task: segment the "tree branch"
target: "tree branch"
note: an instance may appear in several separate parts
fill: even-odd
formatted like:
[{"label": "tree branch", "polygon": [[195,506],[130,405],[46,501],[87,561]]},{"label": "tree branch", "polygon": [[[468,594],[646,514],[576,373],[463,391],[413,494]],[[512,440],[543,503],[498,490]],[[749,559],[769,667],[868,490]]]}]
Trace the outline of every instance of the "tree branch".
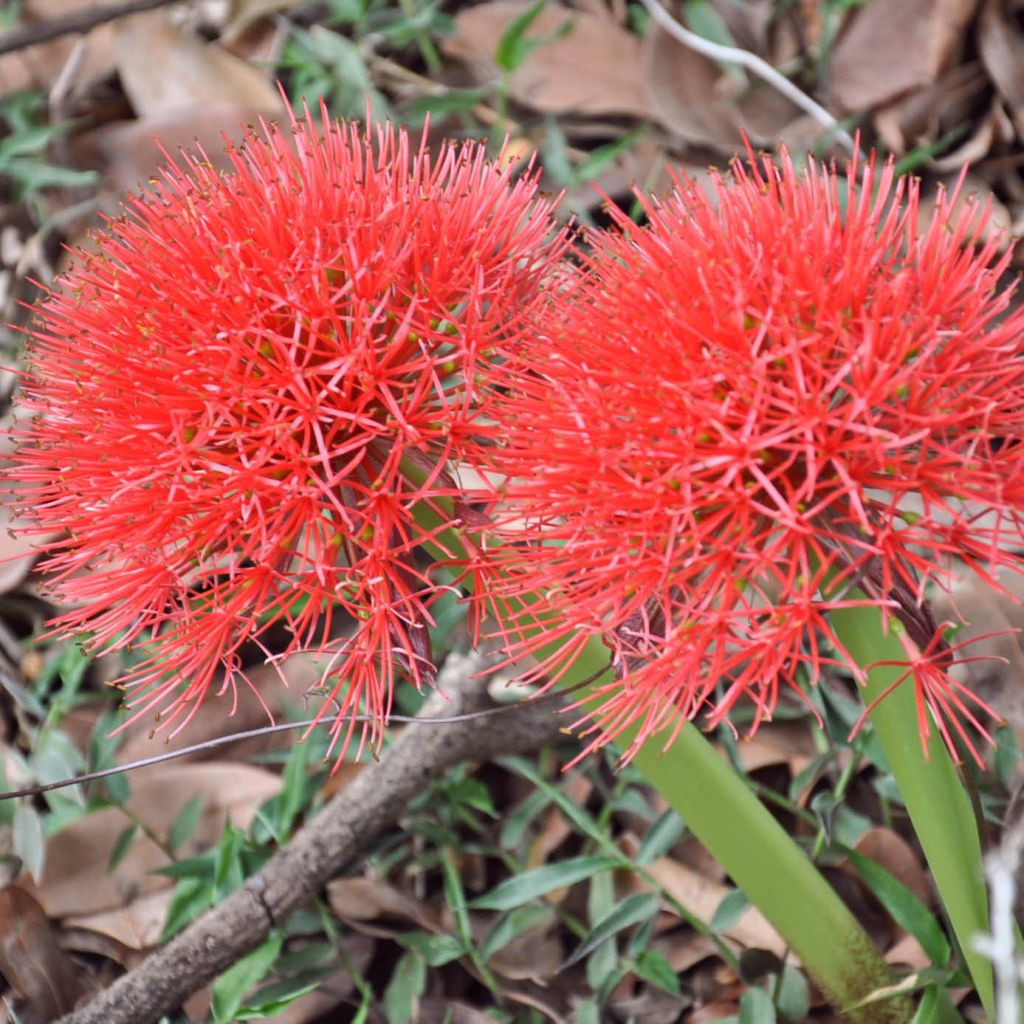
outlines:
[{"label": "tree branch", "polygon": [[[83,1007],[61,1018],[60,1024],[153,1024],[267,938],[272,928],[283,924],[291,913],[309,901],[322,886],[361,854],[404,813],[409,801],[450,766],[464,760],[486,760],[498,755],[532,750],[558,736],[560,719],[555,707],[527,702],[494,718],[406,726],[378,763],[366,768],[256,874],[249,878],[243,886]],[[448,659],[439,678],[439,691],[428,700],[421,718],[469,710],[486,700],[481,656],[452,656]]]},{"label": "tree branch", "polygon": [[62,16],[12,30],[0,38],[0,54],[22,49],[71,34],[84,33],[102,24],[119,18],[169,5],[180,0],[130,0],[120,4],[94,7],[86,6]]}]

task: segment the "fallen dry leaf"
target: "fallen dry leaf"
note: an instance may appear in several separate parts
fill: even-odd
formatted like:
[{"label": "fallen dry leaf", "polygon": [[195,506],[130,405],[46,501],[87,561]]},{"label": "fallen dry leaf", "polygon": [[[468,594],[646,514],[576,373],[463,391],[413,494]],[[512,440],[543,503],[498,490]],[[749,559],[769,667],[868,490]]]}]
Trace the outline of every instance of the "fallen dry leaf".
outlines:
[{"label": "fallen dry leaf", "polygon": [[[422,929],[437,934],[444,930],[435,911],[427,905],[381,881],[363,877],[345,877],[332,880],[326,890],[328,904],[335,915],[362,933],[379,937],[391,937],[408,930],[408,921]],[[400,920],[404,923],[399,927],[369,924],[383,918]]]},{"label": "fallen dry leaf", "polygon": [[830,64],[831,101],[843,112],[855,112],[878,106],[914,89],[933,83],[951,62],[964,39],[965,30],[977,7],[977,0],[902,0],[898,4],[885,0],[871,0],[853,12],[849,25],[840,37],[832,53]]},{"label": "fallen dry leaf", "polygon": [[261,114],[259,110],[234,103],[212,103],[203,108],[192,107],[140,120],[107,124],[82,135],[82,145],[89,148],[103,169],[106,185],[116,193],[137,192],[167,165],[167,154],[176,157],[179,152],[204,153],[208,162],[222,171],[231,167],[227,142],[239,142],[247,125],[255,123]]},{"label": "fallen dry leaf", "polygon": [[984,0],[978,24],[977,39],[981,59],[998,92],[1008,104],[1016,125],[1018,134],[1024,139],[1024,32],[1020,24],[1021,4],[1016,0]]},{"label": "fallen dry leaf", "polygon": [[[710,879],[666,856],[654,862],[645,869],[669,894],[697,918],[706,924],[710,923],[723,898],[732,891],[730,887]],[[788,946],[759,910],[752,906],[746,909],[740,917],[724,934],[748,948],[767,949],[782,958],[786,955]]]},{"label": "fallen dry leaf", "polygon": [[997,574],[998,583],[1006,590],[1001,592],[967,571],[959,575],[950,593],[937,592],[928,596],[937,620],[963,624],[956,635],[956,642],[973,641],[961,654],[974,660],[953,665],[952,673],[986,701],[1012,728],[1019,744],[1024,744],[1024,609],[1024,578],[1005,570]]},{"label": "fallen dry leaf", "polygon": [[24,1024],[46,1024],[73,1009],[77,1000],[88,988],[84,981],[84,972],[60,949],[43,907],[28,892],[17,886],[9,886],[0,892],[0,971],[17,996],[18,1019]]},{"label": "fallen dry leaf", "polygon": [[[198,114],[212,106],[241,107],[271,115],[283,113],[283,100],[265,73],[184,27],[171,23],[163,12],[157,11],[118,21],[115,49],[115,60],[122,85],[140,120],[159,119],[189,111]],[[238,128],[236,123],[222,125],[228,131]]]},{"label": "fallen dry leaf", "polygon": [[[567,21],[572,23],[571,31],[534,50],[509,78],[509,93],[516,101],[546,113],[566,112],[595,115],[624,114],[646,119],[650,114],[638,71],[640,40],[608,15],[601,15],[588,11],[573,11],[552,0],[541,12],[525,35],[526,40],[555,34]],[[531,7],[530,0],[494,0],[462,9],[455,17],[455,32],[441,44],[446,54],[465,62],[480,82],[490,82],[500,75],[493,61],[497,41],[512,22]]]},{"label": "fallen dry leaf", "polygon": [[934,83],[914,91],[876,110],[873,119],[874,126],[886,148],[898,156],[915,147],[933,143],[948,132],[972,120],[979,100],[990,88],[988,78],[979,62],[970,62],[953,66]]},{"label": "fallen dry leaf", "polygon": [[[38,898],[51,917],[81,916],[122,909],[136,899],[171,884],[171,880],[151,873],[154,869],[166,866],[169,860],[163,850],[144,834],[137,835],[128,851],[113,871],[106,869],[117,839],[132,820],[113,806],[81,817],[49,839],[45,873],[38,887]],[[246,829],[259,805],[280,790],[280,777],[265,770],[244,764],[228,763],[161,764],[134,775],[131,795],[126,805],[132,814],[157,836],[165,837],[173,821],[192,797],[202,794],[204,805],[196,830],[179,852],[186,857],[215,843],[229,817],[235,826]]]},{"label": "fallen dry leaf", "polygon": [[799,108],[761,80],[751,78],[743,88],[716,62],[683,45],[658,25],[651,25],[643,41],[641,60],[643,80],[654,116],[681,141],[688,144],[707,145],[729,152],[743,145],[744,132],[755,144],[770,144],[802,114]]},{"label": "fallen dry leaf", "polygon": [[125,906],[93,914],[67,916],[63,921],[65,928],[77,928],[112,939],[129,950],[141,950],[151,948],[159,942],[167,919],[167,914],[173,895],[173,886],[165,883],[161,888],[138,897]]}]

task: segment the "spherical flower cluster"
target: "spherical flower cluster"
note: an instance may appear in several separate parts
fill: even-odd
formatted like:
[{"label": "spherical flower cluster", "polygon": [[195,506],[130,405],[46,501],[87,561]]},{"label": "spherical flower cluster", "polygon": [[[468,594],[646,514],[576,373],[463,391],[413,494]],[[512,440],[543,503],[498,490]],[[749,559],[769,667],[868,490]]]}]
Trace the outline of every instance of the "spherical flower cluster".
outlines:
[{"label": "spherical flower cluster", "polygon": [[[633,727],[633,749],[648,736],[706,712],[717,723],[745,697],[753,704],[752,727],[773,714],[782,686],[803,694],[827,663],[851,664],[828,618],[832,609],[879,603],[904,640],[923,731],[933,715],[948,743],[969,739],[981,704],[948,673],[954,653],[923,599],[927,584],[947,585],[956,563],[987,576],[999,565],[1020,567],[1024,536],[1024,311],[1011,309],[998,281],[1008,262],[982,234],[986,212],[962,196],[940,194],[925,228],[917,184],[870,165],[840,176],[812,163],[802,174],[785,158],[779,168],[755,160],[714,181],[713,198],[686,180],[664,201],[644,201],[649,223],[640,229],[615,212],[615,230],[595,233],[588,271],[555,324],[499,371],[493,414],[503,443],[494,463],[509,479],[499,510],[508,540],[509,594],[543,594],[523,615],[521,646],[544,652],[537,677],[558,675],[593,636],[609,636],[618,677],[601,688],[591,731],[595,746]],[[533,623],[538,616],[549,624],[539,636]]]},{"label": "spherical flower cluster", "polygon": [[85,633],[93,650],[143,644],[147,654],[121,681],[137,714],[153,711],[180,728],[212,687],[234,695],[246,680],[242,660],[274,640],[274,657],[307,648],[330,656],[325,713],[367,710],[377,736],[391,706],[396,666],[417,683],[431,680],[430,607],[444,585],[425,572],[417,551],[428,542],[444,557],[447,532],[465,525],[466,513],[448,468],[471,436],[480,413],[478,377],[497,346],[508,350],[531,326],[566,243],[530,174],[518,178],[508,160],[489,161],[480,144],[445,145],[435,157],[389,127],[370,134],[329,122],[293,121],[290,132],[264,126],[231,155],[234,171],[223,175],[198,158],[175,165],[104,232],[42,305],[35,330],[13,475],[41,534],[55,534],[45,565],[59,601],[72,606],[55,623],[62,634]]}]

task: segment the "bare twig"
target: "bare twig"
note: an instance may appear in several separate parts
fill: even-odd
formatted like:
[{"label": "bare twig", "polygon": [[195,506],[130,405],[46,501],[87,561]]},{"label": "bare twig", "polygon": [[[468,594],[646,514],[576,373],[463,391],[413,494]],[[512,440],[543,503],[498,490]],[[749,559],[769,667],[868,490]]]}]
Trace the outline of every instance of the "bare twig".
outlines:
[{"label": "bare twig", "polygon": [[716,43],[690,31],[673,18],[658,0],[642,0],[643,5],[657,24],[683,45],[716,61],[738,64],[760,78],[807,113],[816,121],[835,135],[852,154],[856,153],[857,145],[852,136],[840,126],[838,121],[830,112],[801,90],[763,58],[749,51],[739,48]]},{"label": "bare twig", "polygon": [[1017,951],[1015,905],[1017,897],[1017,878],[1024,849],[1024,815],[1007,828],[998,846],[985,857],[985,871],[989,882],[991,934],[975,936],[974,947],[992,961],[996,985],[996,1024],[1018,1024],[1021,1020],[1021,986],[1024,975],[1020,958]]},{"label": "bare twig", "polygon": [[[559,735],[559,717],[550,706],[528,701],[497,717],[458,721],[442,727],[425,722],[405,728],[379,762],[367,768],[239,889],[89,1003],[61,1019],[60,1024],[152,1024],[173,1011],[188,997],[261,943],[297,909],[398,820],[411,799],[450,766],[464,760],[484,760],[498,755],[531,750]],[[427,702],[422,718],[429,719],[443,710],[470,710],[486,697],[478,658],[451,656],[438,683],[451,699],[436,694]]]},{"label": "bare twig", "polygon": [[128,0],[124,3],[106,6],[84,6],[63,16],[12,30],[0,38],[0,54],[22,49],[71,34],[87,32],[100,25],[119,18],[169,5],[180,0]]}]

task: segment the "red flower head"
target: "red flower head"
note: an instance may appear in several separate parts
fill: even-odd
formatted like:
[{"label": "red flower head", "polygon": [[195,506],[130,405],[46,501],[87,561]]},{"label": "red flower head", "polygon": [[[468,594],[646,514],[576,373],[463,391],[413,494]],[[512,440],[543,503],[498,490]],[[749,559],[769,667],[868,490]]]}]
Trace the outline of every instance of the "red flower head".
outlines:
[{"label": "red flower head", "polygon": [[949,677],[952,649],[937,634],[923,595],[927,583],[947,584],[956,558],[986,576],[991,566],[1021,564],[1007,549],[1024,545],[1024,311],[1007,313],[1009,296],[1000,290],[996,242],[978,246],[985,211],[940,194],[929,227],[919,236],[919,186],[871,166],[842,177],[812,163],[803,175],[785,158],[780,169],[755,162],[715,181],[714,200],[685,180],[666,201],[645,203],[650,225],[640,230],[616,213],[617,232],[594,234],[590,272],[553,328],[501,371],[494,415],[506,443],[495,463],[511,478],[505,494],[508,535],[521,542],[506,553],[519,593],[543,592],[540,609],[562,624],[523,644],[536,650],[559,634],[567,644],[543,662],[537,676],[563,669],[591,636],[610,634],[618,679],[601,689],[596,746],[633,724],[640,739],[711,708],[712,723],[726,716],[742,696],[754,703],[753,727],[773,713],[782,684],[800,691],[828,662],[850,663],[827,619],[830,609],[867,603],[882,604],[921,655],[909,659],[926,730],[930,706],[948,743],[973,723],[980,701]]},{"label": "red flower head", "polygon": [[429,606],[440,591],[416,563],[416,548],[460,523],[460,504],[445,462],[459,455],[479,415],[477,376],[497,344],[504,349],[528,328],[565,243],[531,176],[517,181],[508,161],[490,162],[479,144],[444,147],[436,160],[387,126],[371,136],[326,121],[321,133],[308,120],[292,124],[293,139],[268,126],[232,154],[233,173],[224,176],[199,159],[171,166],[155,189],[129,202],[129,217],[111,225],[40,309],[24,406],[36,416],[19,429],[14,479],[30,485],[22,503],[34,512],[39,533],[61,532],[46,561],[58,599],[76,605],[55,623],[63,634],[86,631],[91,648],[118,648],[149,640],[146,659],[121,680],[138,715],[157,710],[182,727],[224,670],[219,689],[237,695],[243,643],[263,645],[271,628],[291,637],[282,653],[311,648],[332,658],[326,711],[351,712],[364,701],[378,735],[391,706],[396,661],[415,682],[430,681]]}]

